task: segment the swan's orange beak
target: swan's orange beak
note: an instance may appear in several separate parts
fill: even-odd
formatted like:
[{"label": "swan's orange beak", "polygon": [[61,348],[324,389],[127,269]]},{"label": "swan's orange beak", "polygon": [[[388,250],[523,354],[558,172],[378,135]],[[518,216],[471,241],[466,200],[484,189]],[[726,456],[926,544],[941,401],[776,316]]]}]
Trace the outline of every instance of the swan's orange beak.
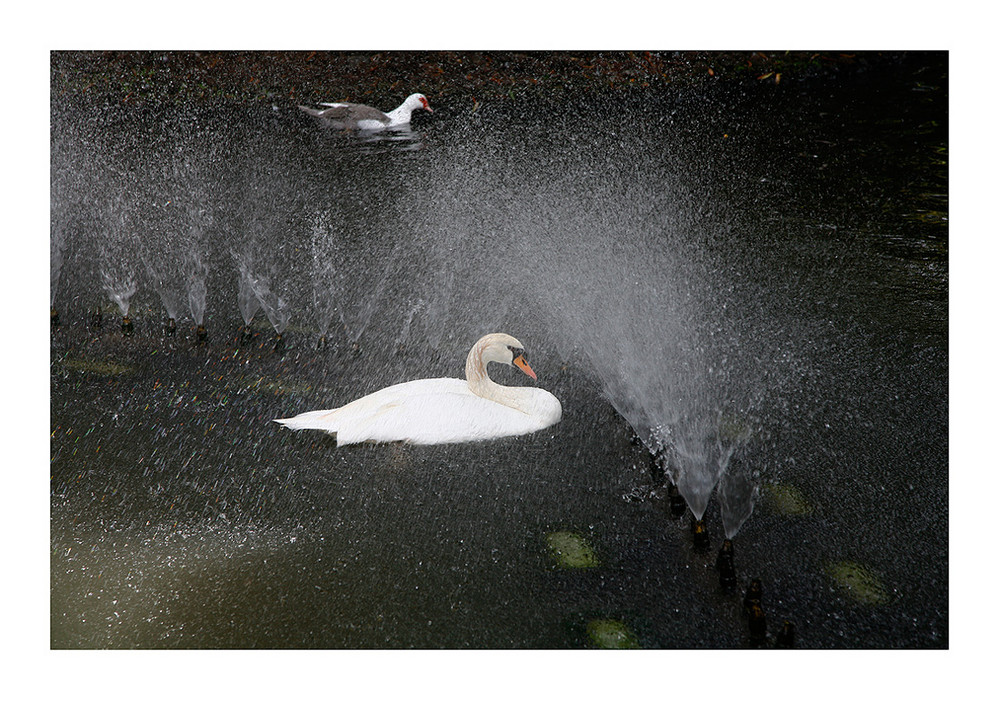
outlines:
[{"label": "swan's orange beak", "polygon": [[533,379],[538,380],[536,375],[522,355],[519,355],[513,359],[514,364],[526,374]]}]

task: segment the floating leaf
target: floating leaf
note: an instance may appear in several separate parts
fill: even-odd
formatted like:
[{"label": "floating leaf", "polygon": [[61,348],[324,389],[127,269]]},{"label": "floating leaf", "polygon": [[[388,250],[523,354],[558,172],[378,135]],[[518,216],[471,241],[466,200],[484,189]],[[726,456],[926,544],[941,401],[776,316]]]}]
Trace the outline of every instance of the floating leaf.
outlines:
[{"label": "floating leaf", "polygon": [[868,569],[858,563],[851,561],[842,561],[827,565],[828,573],[840,589],[856,601],[867,604],[874,605],[884,604],[889,598],[884,586],[878,577]]},{"label": "floating leaf", "polygon": [[577,534],[567,531],[550,532],[546,538],[550,553],[559,567],[568,568],[591,568],[596,567],[600,564],[595,552],[585,539]]},{"label": "floating leaf", "polygon": [[799,489],[792,485],[786,484],[767,484],[764,489],[768,506],[776,513],[786,516],[803,516],[811,514],[813,509]]},{"label": "floating leaf", "polygon": [[593,644],[602,649],[636,649],[640,647],[637,639],[628,627],[622,622],[611,619],[599,619],[590,621],[587,626],[587,634]]}]

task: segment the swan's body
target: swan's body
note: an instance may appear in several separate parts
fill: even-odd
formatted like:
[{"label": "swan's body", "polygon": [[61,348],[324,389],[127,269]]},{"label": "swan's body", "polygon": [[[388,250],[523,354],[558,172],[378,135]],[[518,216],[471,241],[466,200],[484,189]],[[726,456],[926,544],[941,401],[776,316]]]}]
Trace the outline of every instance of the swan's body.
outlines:
[{"label": "swan's body", "polygon": [[503,386],[491,381],[485,367],[490,362],[514,364],[531,377],[536,377],[524,358],[523,347],[515,338],[506,334],[490,334],[480,339],[471,349],[466,362],[466,380],[455,378],[439,378],[415,380],[387,387],[336,409],[307,412],[291,418],[274,420],[294,430],[315,429],[336,435],[338,446],[368,441],[382,442],[401,441],[417,444],[433,444],[465,442],[528,434],[558,423],[562,415],[561,403],[553,394],[539,388]]},{"label": "swan's body", "polygon": [[426,97],[419,93],[413,93],[399,107],[387,113],[366,105],[351,103],[320,103],[325,109],[319,110],[300,105],[298,109],[323,120],[331,126],[338,129],[361,130],[369,131],[408,126],[411,120],[412,112],[419,109],[433,112]]}]

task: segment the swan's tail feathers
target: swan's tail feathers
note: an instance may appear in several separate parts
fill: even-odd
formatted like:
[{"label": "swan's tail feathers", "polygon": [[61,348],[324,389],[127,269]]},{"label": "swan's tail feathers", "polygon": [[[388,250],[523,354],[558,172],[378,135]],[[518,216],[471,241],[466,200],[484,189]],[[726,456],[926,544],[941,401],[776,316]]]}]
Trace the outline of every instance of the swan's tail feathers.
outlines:
[{"label": "swan's tail feathers", "polygon": [[303,413],[293,417],[278,419],[274,419],[274,421],[292,430],[299,430],[308,429],[321,430],[335,435],[338,429],[333,418],[333,412],[329,410],[317,410]]}]

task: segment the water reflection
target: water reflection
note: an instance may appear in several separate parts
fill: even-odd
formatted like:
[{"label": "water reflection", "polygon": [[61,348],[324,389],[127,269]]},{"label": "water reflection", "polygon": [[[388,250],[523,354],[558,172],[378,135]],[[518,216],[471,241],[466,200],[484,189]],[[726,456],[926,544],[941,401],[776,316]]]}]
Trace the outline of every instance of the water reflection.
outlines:
[{"label": "water reflection", "polygon": [[367,155],[398,154],[420,151],[426,147],[425,133],[412,129],[409,125],[376,131],[343,131],[321,121],[312,126],[322,131],[324,140],[328,140],[331,146],[339,151],[354,152]]}]

